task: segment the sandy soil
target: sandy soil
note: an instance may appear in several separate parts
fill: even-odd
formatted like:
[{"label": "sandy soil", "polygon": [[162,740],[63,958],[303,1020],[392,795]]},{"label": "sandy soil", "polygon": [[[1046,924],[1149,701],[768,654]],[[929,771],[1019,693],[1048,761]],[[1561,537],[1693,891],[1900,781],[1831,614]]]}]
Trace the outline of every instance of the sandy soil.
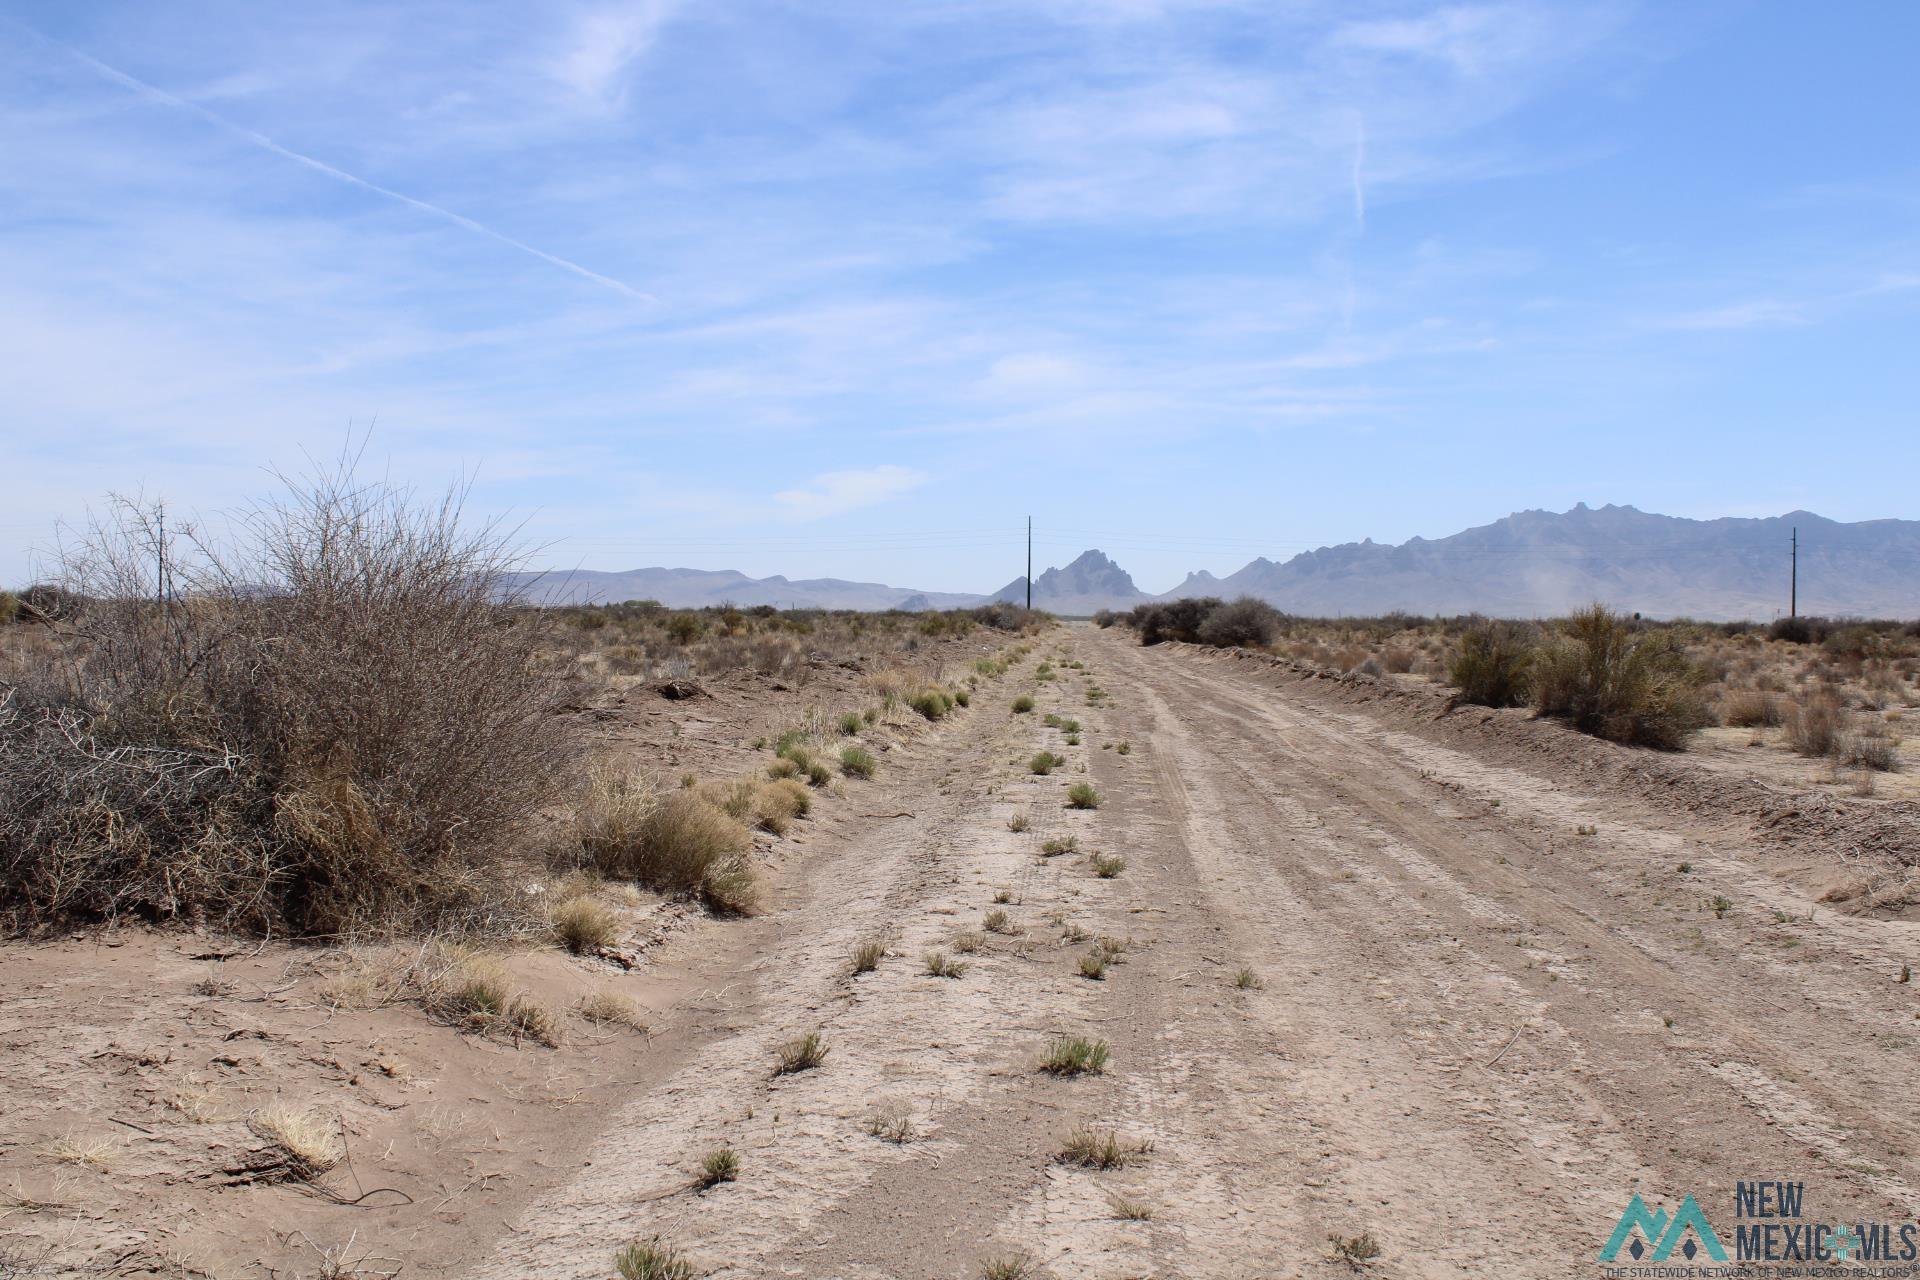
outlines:
[{"label": "sandy soil", "polygon": [[[1239,1278],[1354,1274],[1328,1241],[1371,1235],[1381,1250],[1363,1271],[1386,1276],[1586,1276],[1631,1193],[1670,1205],[1690,1191],[1719,1225],[1740,1177],[1804,1180],[1811,1217],[1910,1220],[1920,1211],[1920,1122],[1909,1087],[1920,1005],[1902,967],[1920,962],[1920,924],[1823,906],[1820,887],[1858,873],[1863,852],[1820,835],[1853,828],[1775,821],[1699,766],[1579,741],[1558,728],[1480,712],[1436,719],[1430,707],[1223,653],[1134,646],[1127,634],[1073,627],[1042,638],[1059,678],[1039,682],[1032,659],[976,696],[974,708],[891,751],[880,778],[830,810],[773,869],[766,913],[748,922],[697,922],[650,951],[665,1035],[583,1068],[593,1087],[522,1189],[449,1225],[384,1207],[316,1206],[311,1240],[405,1262],[407,1275],[607,1277],[619,1245],[659,1235],[714,1277],[962,1278],[1021,1254],[1037,1276]],[[1061,1164],[1062,1139],[1085,1123],[1153,1148],[1121,1169]],[[1106,1073],[1064,1079],[1038,1069],[1049,1038],[1097,1036],[1112,1048]],[[779,1046],[812,1031],[829,1046],[817,1069],[775,1076]],[[701,1157],[725,1145],[739,1154],[738,1181],[695,1189]],[[977,943],[960,977],[931,976],[923,953]],[[1103,935],[1119,953],[1101,981],[1081,976],[1081,960]],[[890,945],[875,971],[853,977],[848,955],[871,937]],[[1911,809],[1882,803],[1875,821],[1910,839]],[[1090,780],[1104,799],[1093,811],[1066,807],[1067,788]],[[881,1114],[911,1118],[904,1142],[869,1132]],[[1079,746],[1042,720],[1048,711],[1081,722]],[[1068,761],[1045,778],[1027,768],[1042,748]],[[1111,879],[1094,874],[1092,852],[1126,859]],[[1025,690],[1040,706],[1014,716],[1007,700]],[[1070,836],[1078,850],[1047,857],[1042,844]],[[1011,933],[982,928],[997,905]]]}]

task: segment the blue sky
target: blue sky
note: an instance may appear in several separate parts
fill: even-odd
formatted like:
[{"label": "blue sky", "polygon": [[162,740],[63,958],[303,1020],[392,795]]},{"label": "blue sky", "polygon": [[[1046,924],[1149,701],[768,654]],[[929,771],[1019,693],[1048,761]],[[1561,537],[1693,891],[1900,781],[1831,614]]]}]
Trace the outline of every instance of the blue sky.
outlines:
[{"label": "blue sky", "polygon": [[24,579],[57,528],[111,490],[167,496],[176,508],[217,513],[262,490],[265,468],[332,454],[359,431],[377,468],[433,487],[471,471],[477,509],[514,513],[550,563],[612,569],[664,563],[988,591],[1019,572],[1021,521],[1034,514],[1042,565],[1100,545],[1155,591],[1185,574],[1352,539],[1440,536],[1517,509],[1615,501],[1679,515],[1919,516],[1920,159],[1914,139],[1920,8],[1910,4],[1404,4],[1136,0],[483,3],[104,3],[0,2],[0,581]]}]

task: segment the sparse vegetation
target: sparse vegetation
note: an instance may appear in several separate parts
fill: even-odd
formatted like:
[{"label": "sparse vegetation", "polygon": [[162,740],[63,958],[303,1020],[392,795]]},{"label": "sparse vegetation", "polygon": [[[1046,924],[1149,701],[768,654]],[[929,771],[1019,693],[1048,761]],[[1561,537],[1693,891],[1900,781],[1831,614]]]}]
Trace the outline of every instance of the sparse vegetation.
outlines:
[{"label": "sparse vegetation", "polygon": [[1074,853],[1079,849],[1077,836],[1069,834],[1064,836],[1050,838],[1042,842],[1040,850],[1044,857],[1053,857]]},{"label": "sparse vegetation", "polygon": [[822,1064],[829,1052],[829,1046],[818,1032],[810,1032],[781,1046],[778,1051],[774,1076],[782,1076],[818,1068]]},{"label": "sparse vegetation", "polygon": [[737,1181],[740,1165],[737,1153],[730,1148],[723,1147],[708,1153],[703,1159],[695,1185],[700,1189],[709,1189],[717,1185]]},{"label": "sparse vegetation", "polygon": [[627,995],[602,988],[582,1000],[579,1006],[580,1015],[589,1022],[605,1026],[619,1026],[642,1031],[648,1029],[639,1005]]},{"label": "sparse vegetation", "polygon": [[250,1115],[249,1124],[257,1136],[273,1144],[281,1153],[292,1176],[303,1179],[318,1177],[338,1164],[343,1154],[337,1121],[316,1108],[299,1108],[281,1100],[276,1100]]},{"label": "sparse vegetation", "polygon": [[1116,1130],[1083,1125],[1073,1129],[1056,1156],[1058,1162],[1102,1170],[1124,1168],[1144,1158],[1154,1150],[1151,1140],[1124,1140]]},{"label": "sparse vegetation", "polygon": [[931,976],[942,978],[958,978],[963,976],[969,967],[967,963],[955,959],[942,950],[929,950],[923,957],[926,972]]},{"label": "sparse vegetation", "polygon": [[857,944],[852,952],[851,963],[851,973],[856,976],[874,971],[887,952],[887,946],[884,941],[877,939],[869,939]]},{"label": "sparse vegetation", "polygon": [[1030,713],[1034,708],[1035,704],[1034,700],[1030,695],[1022,694],[1017,696],[1012,700],[1011,709],[1016,714]]},{"label": "sparse vegetation", "polygon": [[983,1262],[981,1273],[982,1280],[1031,1280],[1036,1275],[1032,1259],[1023,1254],[1013,1254],[988,1259]]},{"label": "sparse vegetation", "polygon": [[556,905],[551,914],[554,933],[564,947],[577,954],[611,946],[619,937],[619,918],[602,903],[584,895],[570,898]]},{"label": "sparse vegetation", "polygon": [[1051,1074],[1066,1076],[1103,1074],[1109,1060],[1110,1048],[1106,1041],[1077,1036],[1059,1036],[1050,1042],[1040,1062],[1040,1069]]},{"label": "sparse vegetation", "polygon": [[1240,990],[1257,990],[1264,987],[1264,982],[1253,969],[1243,967],[1237,971],[1234,977],[1234,986]]},{"label": "sparse vegetation", "polygon": [[916,1133],[911,1106],[902,1100],[897,1099],[881,1103],[863,1121],[865,1131],[868,1135],[897,1145],[912,1141]]},{"label": "sparse vegetation", "polygon": [[1091,857],[1090,864],[1095,876],[1102,879],[1113,879],[1122,873],[1127,865],[1125,860],[1122,856],[1096,853]]},{"label": "sparse vegetation", "polygon": [[1015,833],[1022,833],[1028,830],[1030,825],[1030,815],[1025,811],[1017,811],[1008,818],[1007,826],[1009,831]]},{"label": "sparse vegetation", "polygon": [[1078,782],[1071,785],[1067,793],[1067,803],[1070,808],[1085,810],[1097,809],[1103,801],[1098,791],[1088,782]]},{"label": "sparse vegetation", "polygon": [[1380,1257],[1383,1250],[1369,1231],[1353,1236],[1342,1236],[1336,1233],[1328,1236],[1330,1256],[1335,1260],[1357,1265]]},{"label": "sparse vegetation", "polygon": [[876,758],[869,752],[859,747],[846,747],[840,754],[841,769],[844,775],[868,780],[873,777],[877,768]]},{"label": "sparse vegetation", "polygon": [[645,1241],[637,1241],[626,1246],[614,1255],[614,1266],[621,1280],[694,1280],[695,1273],[692,1266],[677,1249],[667,1244],[657,1235]]},{"label": "sparse vegetation", "polygon": [[1066,762],[1049,751],[1044,750],[1035,754],[1030,760],[1028,766],[1030,773],[1037,776],[1047,776],[1056,768]]}]

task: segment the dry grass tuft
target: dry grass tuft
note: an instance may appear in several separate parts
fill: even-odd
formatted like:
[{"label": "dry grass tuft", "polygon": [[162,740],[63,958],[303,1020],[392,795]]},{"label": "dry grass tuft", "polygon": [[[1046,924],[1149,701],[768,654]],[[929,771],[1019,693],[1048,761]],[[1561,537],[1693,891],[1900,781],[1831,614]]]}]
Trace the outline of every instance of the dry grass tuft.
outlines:
[{"label": "dry grass tuft", "polygon": [[968,970],[968,963],[951,958],[945,951],[931,950],[924,954],[923,959],[927,973],[933,977],[956,979],[963,976]]},{"label": "dry grass tuft", "polygon": [[880,939],[869,939],[856,944],[851,957],[851,972],[854,976],[874,971],[887,952],[887,943]]},{"label": "dry grass tuft", "polygon": [[829,1053],[829,1048],[822,1036],[817,1032],[809,1032],[804,1036],[783,1045],[778,1050],[774,1076],[780,1076],[818,1068]]},{"label": "dry grass tuft", "polygon": [[83,1136],[70,1132],[48,1144],[46,1154],[61,1162],[105,1171],[114,1163],[121,1151],[121,1144],[113,1137],[95,1136]]},{"label": "dry grass tuft", "polygon": [[576,896],[558,903],[551,912],[550,919],[555,935],[568,950],[576,954],[594,951],[611,946],[619,938],[620,919],[603,904],[590,897]]},{"label": "dry grass tuft", "polygon": [[868,1135],[897,1145],[901,1145],[912,1141],[916,1133],[911,1104],[897,1099],[881,1103],[863,1121],[865,1131]]},{"label": "dry grass tuft", "polygon": [[578,1007],[580,1015],[589,1022],[605,1026],[619,1026],[643,1032],[648,1029],[641,1007],[628,996],[603,988],[584,998]]},{"label": "dry grass tuft", "polygon": [[1040,1069],[1052,1074],[1067,1076],[1103,1074],[1110,1056],[1110,1048],[1106,1041],[1076,1036],[1059,1036],[1050,1042],[1040,1062]]},{"label": "dry grass tuft", "polygon": [[[745,826],[695,789],[664,791],[637,772],[603,764],[594,770],[577,819],[582,850],[590,865],[607,876],[637,881],[664,892],[692,893],[723,904],[742,898],[741,887],[730,880],[743,876],[750,887],[751,877],[740,857],[751,844]],[[724,894],[714,894],[716,880],[723,881]]]},{"label": "dry grass tuft", "polygon": [[703,1159],[700,1172],[695,1181],[696,1187],[703,1190],[724,1183],[734,1182],[738,1179],[740,1165],[737,1153],[730,1148],[723,1147],[708,1153]]},{"label": "dry grass tuft", "polygon": [[1063,1144],[1056,1157],[1059,1162],[1103,1170],[1123,1168],[1142,1160],[1154,1150],[1151,1140],[1128,1141],[1122,1139],[1116,1130],[1080,1125],[1073,1130]]},{"label": "dry grass tuft", "polygon": [[249,1125],[259,1137],[274,1144],[284,1155],[292,1172],[300,1178],[315,1178],[333,1168],[342,1159],[344,1151],[335,1120],[317,1108],[299,1109],[279,1099],[251,1114]]},{"label": "dry grass tuft", "polygon": [[621,1280],[694,1280],[695,1273],[692,1264],[676,1249],[656,1235],[647,1240],[631,1243],[614,1254],[614,1266]]}]

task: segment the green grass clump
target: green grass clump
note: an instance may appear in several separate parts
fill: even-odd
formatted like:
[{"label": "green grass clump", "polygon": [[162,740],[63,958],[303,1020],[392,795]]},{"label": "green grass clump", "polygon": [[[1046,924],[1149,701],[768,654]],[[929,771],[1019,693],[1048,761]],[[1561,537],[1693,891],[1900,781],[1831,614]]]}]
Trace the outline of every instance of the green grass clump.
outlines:
[{"label": "green grass clump", "polygon": [[1077,836],[1069,834],[1061,837],[1051,838],[1043,842],[1041,846],[1042,856],[1051,857],[1077,852],[1078,848]]},{"label": "green grass clump", "polygon": [[1032,774],[1040,776],[1047,776],[1056,768],[1065,763],[1063,759],[1048,751],[1042,751],[1035,754],[1029,761],[1029,769]]},{"label": "green grass clump", "polygon": [[1055,1075],[1069,1076],[1103,1074],[1109,1060],[1110,1048],[1106,1041],[1076,1036],[1059,1036],[1050,1042],[1040,1063],[1040,1069]]},{"label": "green grass clump", "polygon": [[1097,809],[1102,802],[1102,798],[1092,785],[1086,782],[1077,782],[1070,787],[1067,794],[1068,807],[1085,810]]},{"label": "green grass clump", "polygon": [[949,713],[955,704],[953,698],[943,687],[931,686],[916,693],[909,700],[909,706],[924,718],[930,721],[937,721]]},{"label": "green grass clump", "polygon": [[720,1148],[708,1154],[703,1160],[701,1171],[695,1183],[702,1190],[724,1183],[736,1181],[739,1173],[739,1158],[731,1148]]},{"label": "green grass clump", "polygon": [[614,1265],[621,1280],[692,1280],[695,1274],[692,1266],[678,1251],[656,1236],[645,1242],[635,1242],[614,1254]]},{"label": "green grass clump", "polygon": [[809,1032],[804,1036],[781,1046],[777,1053],[775,1076],[791,1074],[819,1067],[830,1050],[823,1037],[817,1032]]},{"label": "green grass clump", "polygon": [[863,722],[860,715],[855,712],[846,712],[839,718],[838,727],[841,734],[849,736],[856,734],[860,731]]},{"label": "green grass clump", "polygon": [[877,767],[876,759],[869,751],[856,747],[846,747],[840,754],[841,769],[844,775],[865,779],[873,777]]},{"label": "green grass clump", "polygon": [[967,963],[953,958],[943,951],[933,950],[927,952],[923,957],[927,973],[931,976],[943,978],[958,978],[964,975],[968,967]]},{"label": "green grass clump", "polygon": [[1034,699],[1029,695],[1022,694],[1012,700],[1011,709],[1016,714],[1030,713],[1035,707]]},{"label": "green grass clump", "polygon": [[1082,1124],[1073,1130],[1063,1144],[1056,1157],[1060,1163],[1104,1170],[1123,1168],[1142,1160],[1153,1151],[1153,1143],[1149,1140],[1130,1141],[1122,1139],[1116,1131]]}]

